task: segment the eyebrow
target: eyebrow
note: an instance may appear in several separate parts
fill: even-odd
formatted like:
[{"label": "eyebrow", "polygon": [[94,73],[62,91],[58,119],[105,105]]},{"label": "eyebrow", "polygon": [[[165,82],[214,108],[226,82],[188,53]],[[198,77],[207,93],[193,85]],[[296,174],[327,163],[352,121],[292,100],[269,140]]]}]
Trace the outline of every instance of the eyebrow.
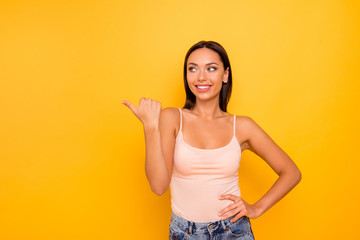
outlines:
[{"label": "eyebrow", "polygon": [[[205,64],[206,66],[216,64],[214,65],[218,65],[218,64],[214,62],[210,62],[210,63]],[[195,63],[192,63],[192,62],[187,65],[192,65],[199,66]]]}]

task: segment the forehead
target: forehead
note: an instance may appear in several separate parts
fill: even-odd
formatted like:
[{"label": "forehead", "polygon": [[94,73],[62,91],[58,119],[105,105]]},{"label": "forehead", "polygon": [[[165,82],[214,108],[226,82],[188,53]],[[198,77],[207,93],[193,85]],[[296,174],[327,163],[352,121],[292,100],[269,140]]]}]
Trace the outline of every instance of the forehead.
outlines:
[{"label": "forehead", "polygon": [[222,61],[220,55],[215,51],[208,48],[200,48],[198,49],[197,49],[191,53],[188,59],[188,63],[207,64],[205,63],[214,62],[219,64],[223,62]]}]

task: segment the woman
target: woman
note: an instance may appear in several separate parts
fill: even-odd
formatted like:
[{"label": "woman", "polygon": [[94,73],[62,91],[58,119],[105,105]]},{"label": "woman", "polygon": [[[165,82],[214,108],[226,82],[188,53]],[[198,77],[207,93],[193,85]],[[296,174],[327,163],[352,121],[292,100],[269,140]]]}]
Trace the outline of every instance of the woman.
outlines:
[{"label": "woman", "polygon": [[[170,185],[172,214],[169,231],[169,239],[254,239],[249,218],[254,219],[262,215],[289,192],[301,180],[301,173],[295,164],[283,150],[249,117],[232,115],[227,112],[227,105],[230,97],[232,86],[232,77],[230,63],[226,52],[220,44],[212,41],[201,41],[190,48],[185,58],[184,69],[184,82],[186,94],[186,101],[183,109],[170,107],[161,110],[161,104],[155,100],[140,98],[138,109],[129,101],[123,101],[143,124],[145,135],[146,153],[145,168],[147,177],[153,192],[159,195],[164,194]],[[241,154],[245,150],[250,150],[266,161],[279,177],[267,193],[254,204],[250,204],[241,198],[238,180],[238,171]]]}]

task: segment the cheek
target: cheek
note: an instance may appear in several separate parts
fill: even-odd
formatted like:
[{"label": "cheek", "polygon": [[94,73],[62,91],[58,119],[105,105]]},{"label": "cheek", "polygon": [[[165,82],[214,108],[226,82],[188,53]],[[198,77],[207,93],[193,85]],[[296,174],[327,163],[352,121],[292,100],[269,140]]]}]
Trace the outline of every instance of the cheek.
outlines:
[{"label": "cheek", "polygon": [[196,75],[194,74],[187,74],[187,82],[190,84],[196,81]]},{"label": "cheek", "polygon": [[193,81],[192,83],[191,78],[187,77],[187,83],[190,89],[191,89],[193,85]]},{"label": "cheek", "polygon": [[223,76],[224,75],[217,73],[212,76],[211,77],[211,78],[213,82],[217,82],[216,83],[221,85],[221,84],[223,80]]}]

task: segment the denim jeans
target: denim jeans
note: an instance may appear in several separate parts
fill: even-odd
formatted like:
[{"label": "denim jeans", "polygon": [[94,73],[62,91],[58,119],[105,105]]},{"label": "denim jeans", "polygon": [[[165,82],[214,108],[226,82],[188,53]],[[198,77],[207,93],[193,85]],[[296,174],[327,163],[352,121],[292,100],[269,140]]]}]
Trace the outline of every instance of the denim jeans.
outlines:
[{"label": "denim jeans", "polygon": [[232,223],[230,221],[233,217],[223,220],[212,222],[207,222],[203,223],[195,222],[188,221],[184,219],[172,212],[172,214],[169,229],[169,239],[172,240],[229,240],[233,239],[242,240],[254,240],[254,238],[249,218],[245,216]]}]

